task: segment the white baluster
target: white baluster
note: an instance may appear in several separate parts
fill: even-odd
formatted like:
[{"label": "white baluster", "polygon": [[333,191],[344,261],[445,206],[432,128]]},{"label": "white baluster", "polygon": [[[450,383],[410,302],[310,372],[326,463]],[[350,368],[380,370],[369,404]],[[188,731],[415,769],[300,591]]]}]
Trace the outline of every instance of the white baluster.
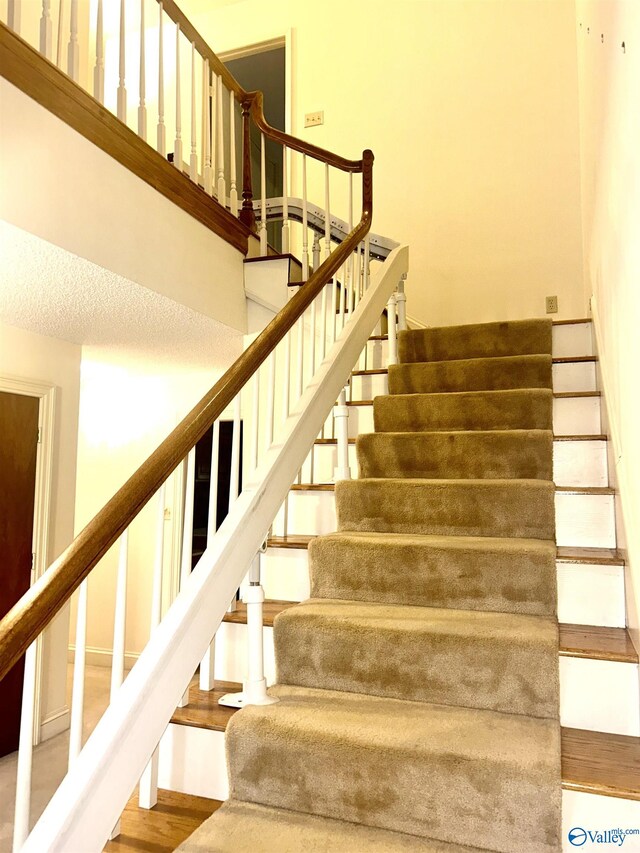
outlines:
[{"label": "white baluster", "polygon": [[322,289],[321,310],[321,314],[322,318],[321,329],[320,354],[320,362],[324,360],[326,353],[327,321],[327,305],[329,293],[328,294],[329,288],[333,287],[333,282],[331,281]]},{"label": "white baluster", "polygon": [[181,95],[180,62],[180,24],[176,24],[176,135],[174,145],[174,165],[181,173],[183,167],[182,144],[181,129],[182,125],[181,118]]},{"label": "white baluster", "polygon": [[70,13],[70,39],[68,47],[68,66],[67,71],[72,80],[78,83],[79,75],[79,53],[78,30],[78,0],[71,0]]},{"label": "white baluster", "polygon": [[[211,546],[217,527],[218,474],[220,422],[216,420],[213,424],[209,500],[207,535],[207,547]],[[214,636],[200,664],[199,681],[199,689],[205,691],[210,691],[214,689],[215,660],[215,636]]]},{"label": "white baluster", "polygon": [[361,292],[361,247],[360,243],[356,248],[355,272],[354,279],[354,307],[357,307],[360,300]]},{"label": "white baluster", "polygon": [[[348,276],[348,305],[347,309],[350,314],[353,309],[353,303],[352,288],[355,287],[355,259],[353,251],[350,258],[347,262]],[[348,228],[350,234],[353,229],[353,173],[349,173],[348,206]]]},{"label": "white baluster", "polygon": [[217,146],[217,166],[218,170],[217,175],[218,202],[226,207],[226,193],[224,145],[223,107],[222,84],[221,76],[216,78],[217,88],[217,131],[218,135]]},{"label": "white baluster", "polygon": [[42,14],[40,22],[40,38],[39,47],[40,51],[47,59],[51,59],[52,51],[52,23],[50,11],[51,0],[42,0]]},{"label": "white baluster", "polygon": [[191,140],[190,163],[190,179],[197,184],[198,178],[197,138],[196,123],[196,75],[195,71],[196,59],[196,55],[195,42],[192,42],[191,84]]},{"label": "white baluster", "polygon": [[364,244],[365,245],[364,262],[364,292],[368,289],[370,281],[370,235],[371,234],[367,233]]},{"label": "white baluster", "polygon": [[325,259],[329,257],[331,250],[331,235],[330,200],[330,187],[329,164],[325,164]]},{"label": "white baluster", "polygon": [[19,35],[21,28],[21,0],[8,0],[7,21],[10,28]]},{"label": "white baluster", "polygon": [[311,376],[312,378],[315,373],[316,361],[316,339],[317,317],[317,303],[318,299],[317,297],[312,301],[310,315],[311,313],[310,328],[310,354]]},{"label": "white baluster", "polygon": [[407,330],[406,305],[405,282],[407,275],[405,272],[398,284],[396,297],[398,316],[398,330]]},{"label": "white baluster", "polygon": [[218,135],[217,131],[218,123],[217,119],[218,105],[217,77],[214,74],[210,86],[211,111],[210,109],[211,121],[211,159],[212,173],[213,195],[218,198],[217,179]]},{"label": "white baluster", "polygon": [[259,418],[260,396],[260,371],[256,369],[252,379],[252,406],[251,410],[252,414],[251,434],[251,452],[250,456],[251,464],[251,470],[254,472],[258,465],[259,441]]},{"label": "white baluster", "polygon": [[302,245],[302,280],[305,281],[308,279],[309,265],[308,240],[308,223],[307,200],[307,180],[306,155],[302,154],[302,174],[303,196],[303,224]]},{"label": "white baluster", "polygon": [[348,293],[347,277],[348,273],[347,271],[348,265],[348,261],[342,268],[341,273],[342,271],[339,296],[340,301],[339,326],[341,331],[344,327]]},{"label": "white baluster", "polygon": [[[185,501],[184,506],[180,582],[180,588],[183,588],[192,571],[193,541],[194,501],[195,481],[195,446],[188,454],[186,462]],[[179,707],[186,707],[189,702],[189,687],[188,685],[178,704]]]},{"label": "white baluster", "polygon": [[105,84],[104,57],[103,11],[103,5],[102,0],[98,0],[97,6],[96,29],[96,61],[94,71],[94,96],[100,103],[104,104],[104,88]]},{"label": "white baluster", "polygon": [[334,481],[351,479],[351,474],[349,465],[348,446],[348,428],[349,408],[346,403],[346,392],[344,388],[340,393],[338,401],[334,408],[334,429],[337,441],[337,466],[334,472]]},{"label": "white baluster", "polygon": [[396,324],[396,299],[395,294],[391,294],[387,306],[388,345],[388,365],[397,364],[397,347]]},{"label": "white baluster", "polygon": [[64,29],[63,25],[64,5],[64,0],[59,0],[58,16],[57,35],[56,66],[61,67],[62,62],[63,40],[63,33]]},{"label": "white baluster", "polygon": [[158,74],[158,112],[157,135],[157,150],[164,158],[166,155],[166,128],[164,114],[165,109],[164,94],[164,68],[163,25],[163,3],[159,2],[159,51]]},{"label": "white baluster", "polygon": [[[120,542],[115,604],[111,678],[110,693],[110,702],[113,702],[118,691],[124,680],[125,660],[126,616],[127,583],[128,563],[128,528],[121,536]],[[120,833],[120,820],[118,820],[110,833],[110,839],[116,838]]]},{"label": "white baluster", "polygon": [[283,411],[283,422],[289,417],[290,403],[291,362],[291,330],[285,335],[284,350],[284,370],[283,397],[282,401]]},{"label": "white baluster", "polygon": [[229,510],[237,498],[239,493],[240,452],[241,403],[240,393],[238,393],[234,401],[234,410],[231,460],[230,467]]},{"label": "white baluster", "polygon": [[88,582],[86,578],[80,586],[77,604],[76,628],[73,677],[70,729],[69,752],[69,769],[74,763],[82,748],[84,700],[84,689],[86,646],[86,637],[88,594]]},{"label": "white baluster", "polygon": [[16,788],[13,839],[13,853],[18,853],[24,844],[29,834],[30,824],[31,788],[32,772],[33,738],[35,711],[36,685],[36,645],[34,641],[28,649],[25,658],[19,741],[17,761]]},{"label": "white baluster", "polygon": [[147,135],[147,113],[145,101],[146,93],[145,33],[145,23],[144,10],[145,0],[140,0],[140,47],[139,96],[138,119],[138,135],[146,141]]},{"label": "white baluster", "polygon": [[230,129],[229,133],[230,139],[230,208],[231,212],[234,216],[238,216],[237,170],[236,161],[236,146],[235,123],[235,98],[233,90],[230,90],[229,95],[230,121]]},{"label": "white baluster", "polygon": [[267,256],[267,233],[266,210],[266,162],[265,139],[264,133],[261,133],[261,212],[260,235],[260,251],[263,256]]},{"label": "white baluster", "polygon": [[268,359],[268,368],[267,407],[266,447],[269,448],[273,442],[274,428],[275,385],[276,381],[276,354],[275,349],[270,355]]},{"label": "white baluster", "polygon": [[314,271],[318,269],[320,265],[320,242],[318,234],[315,231],[314,234],[312,248],[312,268]]},{"label": "white baluster", "polygon": [[127,104],[127,95],[125,83],[125,0],[121,0],[120,9],[119,48],[119,83],[117,91],[117,117],[122,121],[126,123]]},{"label": "white baluster", "polygon": [[210,87],[210,76],[209,61],[207,57],[204,63],[203,90],[203,112],[202,119],[204,139],[204,164],[203,177],[204,189],[210,196],[213,191],[213,178],[211,158],[211,138]]},{"label": "white baluster", "polygon": [[297,331],[297,400],[302,396],[304,384],[304,311],[302,315],[298,320],[296,325]]},{"label": "white baluster", "polygon": [[[150,634],[159,625],[161,617],[164,543],[165,511],[165,486],[163,483],[158,492],[158,500],[156,520],[156,540],[152,587],[150,625]],[[157,804],[159,748],[157,746],[140,779],[139,788],[139,808],[151,809]]]},{"label": "white baluster", "polygon": [[288,214],[288,166],[287,147],[283,145],[283,214],[282,237],[282,252],[285,254],[289,252],[290,240]]}]

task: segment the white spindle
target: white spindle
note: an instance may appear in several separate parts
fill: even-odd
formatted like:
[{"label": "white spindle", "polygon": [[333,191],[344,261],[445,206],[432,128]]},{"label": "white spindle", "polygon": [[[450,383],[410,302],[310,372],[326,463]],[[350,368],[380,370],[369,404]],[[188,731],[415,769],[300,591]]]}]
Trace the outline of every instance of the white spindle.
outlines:
[{"label": "white spindle", "polygon": [[87,611],[88,601],[88,581],[86,578],[80,586],[77,604],[76,625],[73,678],[70,729],[69,752],[69,766],[70,768],[82,749],[82,743],[84,708],[84,689],[86,646]]},{"label": "white spindle", "polygon": [[276,382],[276,355],[275,350],[270,355],[268,359],[268,368],[267,407],[266,445],[269,449],[273,441],[274,429],[275,384]]},{"label": "white spindle", "polygon": [[348,428],[349,408],[346,402],[346,392],[344,388],[340,393],[338,401],[334,408],[334,427],[337,443],[337,466],[334,472],[334,481],[352,478],[349,465],[348,446]]},{"label": "white spindle", "polygon": [[8,0],[8,17],[7,15],[8,26],[19,35],[21,28],[21,0]]},{"label": "white spindle", "polygon": [[303,214],[302,254],[302,280],[305,281],[308,279],[309,264],[308,241],[308,223],[307,200],[307,179],[306,156],[304,153],[302,156],[302,177],[303,199]]},{"label": "white spindle", "polygon": [[57,35],[56,66],[61,67],[62,62],[63,40],[63,32],[64,0],[59,0],[58,14]]},{"label": "white spindle", "polygon": [[[183,528],[180,577],[180,588],[183,588],[192,570],[193,542],[194,501],[195,481],[195,446],[189,453],[186,460],[185,497],[183,520]],[[189,685],[178,703],[178,707],[186,707],[189,702]]]},{"label": "white spindle", "polygon": [[355,272],[354,279],[354,307],[357,307],[361,296],[361,243],[356,248]]},{"label": "white spindle", "polygon": [[322,290],[321,311],[322,320],[321,323],[320,359],[321,363],[324,359],[326,354],[327,320],[327,307],[329,292],[328,294],[329,288],[333,288],[333,281],[328,282]]},{"label": "white spindle", "polygon": [[331,250],[331,229],[330,206],[330,187],[329,164],[325,164],[325,259],[329,257]]},{"label": "white spindle", "polygon": [[192,42],[191,85],[191,138],[190,165],[190,179],[196,183],[198,179],[197,137],[196,122],[196,53],[195,42]]},{"label": "white spindle", "polygon": [[347,281],[348,271],[348,260],[342,268],[342,271],[339,297],[340,299],[340,304],[339,325],[341,331],[344,328],[348,294],[348,285]]},{"label": "white spindle", "polygon": [[34,723],[36,690],[36,643],[32,643],[25,656],[19,742],[17,761],[16,786],[13,838],[13,853],[18,853],[24,844],[29,834],[30,822],[31,791]]},{"label": "white spindle", "polygon": [[71,0],[70,13],[70,38],[68,46],[68,66],[67,71],[72,80],[78,83],[79,75],[79,53],[78,30],[78,0]]},{"label": "white spindle", "polygon": [[290,401],[291,366],[291,330],[286,333],[284,345],[284,370],[283,397],[282,401],[283,411],[283,422],[289,417]]},{"label": "white spindle", "polygon": [[176,135],[174,145],[174,165],[181,173],[183,165],[181,128],[182,130],[181,113],[181,95],[180,62],[180,24],[176,24],[176,29],[176,122]]},{"label": "white spindle", "polygon": [[97,6],[96,23],[96,61],[94,71],[94,96],[100,103],[104,103],[104,87],[105,83],[104,58],[103,8],[102,0],[98,0]]},{"label": "white spindle", "polygon": [[145,0],[140,0],[140,49],[139,92],[138,123],[138,135],[146,141],[147,133],[147,113],[145,100],[146,94],[145,41],[145,23],[144,10]]},{"label": "white spindle", "polygon": [[126,123],[127,102],[127,95],[125,81],[126,68],[125,67],[125,0],[121,0],[120,9],[119,44],[119,83],[117,91],[117,117],[122,121]]},{"label": "white spindle", "polygon": [[[217,527],[218,474],[220,423],[217,419],[213,424],[210,478],[209,503],[207,533],[207,547],[211,546]],[[210,691],[214,689],[215,660],[215,636],[211,642],[200,664],[199,681],[199,689],[205,691]]]},{"label": "white spindle", "polygon": [[159,51],[158,74],[158,112],[157,135],[157,150],[164,158],[166,155],[166,128],[164,114],[165,107],[164,98],[164,63],[163,30],[163,3],[159,2]]},{"label": "white spindle", "polygon": [[234,216],[238,215],[237,171],[236,160],[235,112],[235,96],[233,90],[230,90],[229,95],[230,123],[229,137],[230,139],[230,208],[231,212]]},{"label": "white spindle", "polygon": [[398,316],[398,330],[407,330],[406,305],[406,296],[404,288],[405,286],[406,272],[402,277],[398,284],[396,297]]},{"label": "white spindle", "polygon": [[203,148],[203,157],[204,161],[203,176],[204,189],[211,196],[213,189],[213,179],[211,157],[211,138],[210,87],[210,76],[209,61],[207,57],[204,63],[203,88],[203,113],[202,118],[204,145]]},{"label": "white spindle", "polygon": [[229,497],[229,510],[238,497],[239,491],[240,451],[241,404],[240,394],[239,392],[234,401],[233,433],[232,438],[232,449],[231,453]]},{"label": "white spindle", "polygon": [[297,399],[299,399],[302,395],[304,384],[304,312],[298,320],[296,325],[297,331]]},{"label": "white spindle", "polygon": [[[156,521],[156,538],[151,601],[150,628],[151,633],[159,625],[161,618],[163,568],[165,513],[165,486],[163,483],[158,492],[158,499]],[[147,809],[153,808],[157,802],[158,778],[158,763],[159,749],[156,748],[140,779],[139,788],[139,807]]]},{"label": "white spindle", "polygon": [[[348,294],[347,292],[348,302],[348,308],[349,314],[353,309],[353,305],[352,288],[355,287],[355,259],[353,251],[350,258],[347,262]],[[353,229],[353,173],[349,173],[348,204],[348,230],[350,234]]]},{"label": "white spindle", "polygon": [[290,243],[289,234],[288,207],[288,166],[287,147],[283,145],[283,214],[282,237],[282,252],[286,254],[289,250]]},{"label": "white spindle", "polygon": [[259,419],[260,397],[260,371],[257,369],[253,375],[252,382],[251,435],[251,452],[250,459],[252,472],[258,467],[259,444]]},{"label": "white spindle", "polygon": [[40,38],[39,47],[40,51],[47,59],[51,59],[52,51],[52,23],[50,11],[51,0],[42,0],[42,14],[40,22]]},{"label": "white spindle", "polygon": [[364,258],[364,292],[368,289],[370,281],[370,235],[371,234],[367,233],[364,243],[365,247]]},{"label": "white spindle", "polygon": [[319,268],[320,262],[320,242],[318,234],[315,231],[314,234],[312,248],[312,268],[315,272]]},{"label": "white spindle", "polygon": [[265,139],[264,133],[261,133],[261,212],[260,235],[260,247],[261,255],[267,256],[267,233],[266,210],[266,162]]},{"label": "white spindle", "polygon": [[315,374],[316,360],[316,344],[317,322],[317,306],[318,296],[312,301],[310,315],[311,313],[310,328],[310,355],[311,377]]},{"label": "white spindle", "polygon": [[113,700],[124,679],[125,659],[126,615],[127,582],[128,564],[128,529],[123,532],[120,541],[114,619],[114,625],[110,700]]},{"label": "white spindle", "polygon": [[226,184],[224,166],[225,166],[224,149],[223,103],[223,90],[221,77],[216,77],[217,95],[216,99],[217,105],[217,132],[218,136],[217,145],[217,182],[218,200],[221,205],[226,206]]},{"label": "white spindle", "polygon": [[213,195],[217,198],[218,194],[217,183],[217,178],[218,136],[217,132],[218,122],[217,117],[218,103],[217,78],[214,73],[211,78],[209,88],[211,104],[210,108],[211,124],[211,148],[212,188]]},{"label": "white spindle", "polygon": [[396,323],[396,299],[395,294],[391,294],[387,306],[388,345],[388,364],[392,365],[397,363],[397,346]]}]

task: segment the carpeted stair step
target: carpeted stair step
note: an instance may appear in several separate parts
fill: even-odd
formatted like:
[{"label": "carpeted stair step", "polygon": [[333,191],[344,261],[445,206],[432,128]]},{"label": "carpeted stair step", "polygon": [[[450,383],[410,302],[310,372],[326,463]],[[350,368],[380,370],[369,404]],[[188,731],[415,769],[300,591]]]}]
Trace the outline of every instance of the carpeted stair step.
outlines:
[{"label": "carpeted stair step", "polygon": [[402,394],[379,396],[373,400],[374,425],[376,432],[454,430],[478,430],[553,429],[553,394],[550,388],[540,389],[521,389],[490,391],[451,392],[424,394]]},{"label": "carpeted stair step", "polygon": [[231,798],[347,821],[471,847],[511,853],[516,849],[534,853],[557,853],[560,847],[560,728],[557,721],[494,712],[279,685],[270,691],[281,700],[271,706],[249,706],[233,716],[226,731]]},{"label": "carpeted stair step", "polygon": [[556,612],[556,543],[537,539],[518,539],[463,536],[459,537],[404,535],[389,533],[337,533],[317,538],[308,545],[311,597],[412,605],[554,616]]},{"label": "carpeted stair step", "polygon": [[401,362],[420,362],[535,354],[552,352],[552,321],[544,319],[499,322],[403,331],[399,333],[398,342],[399,357]]},{"label": "carpeted stair step", "polygon": [[497,390],[520,388],[552,388],[552,360],[551,355],[532,355],[484,358],[417,363],[402,363],[389,366],[388,377],[389,394],[393,395],[400,394],[446,392]]},{"label": "carpeted stair step", "polygon": [[451,844],[319,816],[237,800],[230,800],[225,803],[194,833],[177,850],[183,853],[298,853],[302,850],[312,853],[398,853],[484,853],[478,848]]},{"label": "carpeted stair step", "polygon": [[553,482],[540,480],[441,480],[419,479],[376,479],[340,481],[335,486],[338,531],[346,531],[431,534],[447,536],[479,536],[516,538],[555,539],[555,487]]},{"label": "carpeted stair step", "polygon": [[365,694],[405,700],[492,710],[538,717],[556,718],[558,713],[558,628],[555,619],[547,617],[323,599],[314,599],[291,608],[279,614],[274,623],[274,642],[278,683]]},{"label": "carpeted stair step", "polygon": [[419,478],[532,479],[553,480],[553,433],[549,430],[499,430],[477,431],[395,432],[363,434],[357,438],[357,455],[360,478]]}]

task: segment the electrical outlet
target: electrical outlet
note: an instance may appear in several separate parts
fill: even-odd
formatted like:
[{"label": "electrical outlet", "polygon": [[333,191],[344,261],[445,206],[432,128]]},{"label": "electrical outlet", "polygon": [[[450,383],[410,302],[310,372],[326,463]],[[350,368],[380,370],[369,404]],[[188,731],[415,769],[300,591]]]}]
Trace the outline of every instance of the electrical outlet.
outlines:
[{"label": "electrical outlet", "polygon": [[558,296],[547,296],[546,299],[546,313],[550,314],[558,312]]},{"label": "electrical outlet", "polygon": [[324,124],[324,111],[318,111],[314,112],[305,114],[305,127],[315,126]]}]

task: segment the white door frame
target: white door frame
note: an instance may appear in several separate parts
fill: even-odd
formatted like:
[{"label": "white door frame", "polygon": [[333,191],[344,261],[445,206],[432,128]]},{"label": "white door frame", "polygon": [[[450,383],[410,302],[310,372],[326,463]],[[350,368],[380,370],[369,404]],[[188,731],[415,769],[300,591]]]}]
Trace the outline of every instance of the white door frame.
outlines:
[{"label": "white door frame", "polygon": [[[28,378],[0,375],[0,391],[15,394],[34,397],[39,399],[38,427],[39,431],[36,462],[36,475],[34,499],[34,522],[32,551],[34,556],[31,577],[31,585],[45,572],[49,565],[51,505],[56,387],[50,384]],[[43,643],[43,633],[36,639],[36,673],[33,744],[37,745],[41,739],[41,698]]]}]

